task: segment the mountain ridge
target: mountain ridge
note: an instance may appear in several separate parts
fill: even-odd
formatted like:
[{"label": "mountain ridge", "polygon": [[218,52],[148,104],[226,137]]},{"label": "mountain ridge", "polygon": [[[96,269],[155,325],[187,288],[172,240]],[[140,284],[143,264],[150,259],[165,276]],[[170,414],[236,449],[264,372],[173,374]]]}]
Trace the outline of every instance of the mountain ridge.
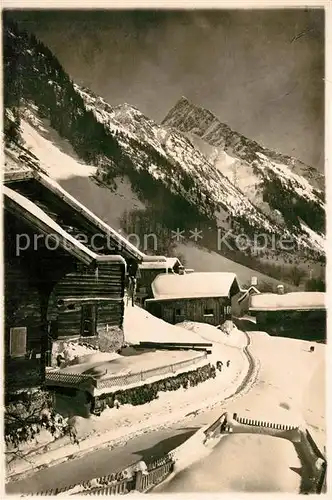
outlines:
[{"label": "mountain ridge", "polygon": [[[113,106],[85,87],[81,87],[71,81],[49,49],[28,34],[20,32],[12,25],[6,27],[4,35],[5,85],[5,106],[7,110],[16,110],[18,116],[10,117],[6,115],[5,134],[15,141],[19,128],[19,115],[33,105],[35,113],[49,121],[51,127],[70,143],[76,153],[86,164],[95,167],[94,181],[109,189],[110,195],[116,191],[118,179],[126,177],[139,200],[144,202],[145,210],[138,209],[128,215],[123,223],[127,232],[145,233],[155,231],[165,244],[160,254],[173,251],[172,232],[178,228],[184,228],[188,235],[190,230],[204,230],[204,238],[196,243],[213,251],[216,247],[216,235],[219,230],[224,234],[231,230],[233,234],[232,242],[243,233],[252,239],[260,230],[270,237],[284,232],[295,241],[297,250],[315,261],[323,256],[324,250],[301,225],[299,215],[293,211],[294,220],[276,220],[257,206],[230,180],[228,175],[216,168],[215,163],[200,150],[188,136],[175,128],[158,124],[127,103]],[[232,259],[241,259],[258,267],[261,261],[252,252],[251,246],[246,251],[236,248],[230,251],[225,245],[217,250]],[[314,214],[315,204],[319,204],[318,223],[324,206],[315,199],[310,201],[310,190],[305,187],[303,197],[299,198],[303,205],[303,210],[308,209]],[[288,192],[281,183],[275,196]],[[308,228],[315,234],[315,228]]]},{"label": "mountain ridge", "polygon": [[[312,228],[321,234],[325,232],[324,195],[324,176],[312,167],[306,165],[301,161],[293,157],[285,155],[269,149],[233,130],[226,124],[222,123],[211,111],[194,104],[185,97],[181,97],[167,114],[161,123],[170,130],[176,130],[186,135],[214,166],[236,186],[258,208],[275,221],[287,221],[290,212],[294,211],[291,224],[296,223],[297,214]],[[293,202],[285,199],[286,192],[288,198],[295,198],[296,211],[292,209]],[[305,210],[303,204],[308,204]],[[310,216],[305,216],[306,211]]]},{"label": "mountain ridge", "polygon": [[[218,142],[228,137],[214,137],[208,134],[208,130],[198,129],[197,131],[193,125],[188,131],[188,125],[186,122],[186,114],[193,112],[196,116],[201,115],[208,118],[209,122],[208,125],[211,126],[214,122],[218,122],[222,130],[230,136],[235,135],[245,139],[261,150],[274,155],[275,159],[286,162],[287,166],[292,168],[296,167],[301,168],[305,171],[312,172],[316,174],[318,178],[322,180],[320,189],[324,190],[324,174],[320,173],[317,169],[306,164],[301,160],[295,157],[281,153],[271,148],[268,148],[256,141],[247,137],[243,134],[234,130],[227,124],[221,121],[214,112],[208,109],[194,103],[185,96],[181,96],[168,112],[161,122],[162,125],[176,128],[184,132],[200,133],[199,137],[207,136],[207,141],[212,145],[219,146]],[[309,174],[309,179],[312,180]]]}]

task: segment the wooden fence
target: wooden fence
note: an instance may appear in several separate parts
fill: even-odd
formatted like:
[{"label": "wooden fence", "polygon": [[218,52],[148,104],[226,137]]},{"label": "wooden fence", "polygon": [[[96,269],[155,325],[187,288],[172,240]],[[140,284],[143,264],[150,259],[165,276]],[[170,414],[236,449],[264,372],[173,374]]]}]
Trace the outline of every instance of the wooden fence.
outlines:
[{"label": "wooden fence", "polygon": [[96,387],[97,383],[96,379],[92,376],[83,374],[71,373],[58,371],[46,372],[46,385],[56,385],[60,383],[67,386],[73,386],[77,387],[77,386],[85,384],[89,384]]},{"label": "wooden fence", "polygon": [[136,490],[142,493],[145,493],[150,490],[158,484],[162,482],[173,470],[174,466],[174,461],[171,454],[159,460],[150,466],[148,466],[148,470],[146,474],[141,472],[137,473],[136,484]]},{"label": "wooden fence", "polygon": [[94,388],[101,389],[109,387],[125,387],[129,385],[136,384],[154,377],[175,373],[179,370],[187,367],[196,365],[208,357],[206,351],[198,354],[193,358],[162,366],[152,369],[131,374],[123,375],[111,376],[108,378],[97,379],[90,375],[78,374],[58,371],[54,371],[46,373],[45,385],[62,386],[79,388],[84,386]]},{"label": "wooden fence", "polygon": [[294,426],[285,424],[281,424],[273,422],[264,421],[251,419],[250,418],[242,417],[237,416],[237,414],[233,414],[233,420],[241,424],[243,424],[251,426],[256,426],[275,429],[280,430],[293,430],[298,429],[298,426]]},{"label": "wooden fence", "polygon": [[[126,494],[132,491],[136,491],[141,493],[145,493],[161,482],[173,471],[174,466],[174,462],[171,452],[164,457],[146,466],[146,471],[142,470],[141,464],[145,462],[138,462],[127,468],[122,471],[98,478],[61,488],[52,489],[41,492],[25,494],[25,496],[37,495],[40,496],[55,496],[61,493],[67,493],[70,495],[109,495]],[[69,493],[75,488],[79,488],[80,491]]]}]

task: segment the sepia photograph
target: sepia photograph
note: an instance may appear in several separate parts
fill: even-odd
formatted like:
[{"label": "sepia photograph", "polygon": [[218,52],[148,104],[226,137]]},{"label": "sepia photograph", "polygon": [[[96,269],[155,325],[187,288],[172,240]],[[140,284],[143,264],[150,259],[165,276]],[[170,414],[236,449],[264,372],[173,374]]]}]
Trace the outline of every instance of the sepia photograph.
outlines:
[{"label": "sepia photograph", "polygon": [[82,495],[252,493],[327,494],[327,363],[326,222],[325,79],[327,8],[322,5],[262,8],[190,8],[126,7],[84,8],[26,7],[2,9],[3,135],[3,421],[4,489],[6,495]]}]

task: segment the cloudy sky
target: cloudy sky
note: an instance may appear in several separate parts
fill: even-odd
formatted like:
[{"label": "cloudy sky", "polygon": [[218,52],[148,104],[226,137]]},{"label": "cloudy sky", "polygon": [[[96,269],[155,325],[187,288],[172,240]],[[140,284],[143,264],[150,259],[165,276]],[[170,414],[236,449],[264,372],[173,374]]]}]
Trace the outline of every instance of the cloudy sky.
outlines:
[{"label": "cloudy sky", "polygon": [[56,55],[65,69],[76,82],[89,87],[112,104],[127,102],[136,106],[145,114],[160,122],[168,111],[182,95],[199,105],[209,109],[232,128],[268,147],[296,156],[309,164],[323,168],[324,154],[324,11],[315,9],[280,10],[142,11],[17,11],[12,15],[24,29],[35,33]]}]

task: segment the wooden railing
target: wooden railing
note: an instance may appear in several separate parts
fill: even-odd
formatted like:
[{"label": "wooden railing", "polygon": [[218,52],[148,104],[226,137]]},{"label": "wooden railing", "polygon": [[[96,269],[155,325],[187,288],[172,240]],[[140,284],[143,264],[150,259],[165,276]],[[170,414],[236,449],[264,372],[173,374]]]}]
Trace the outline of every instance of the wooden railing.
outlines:
[{"label": "wooden railing", "polygon": [[[52,489],[41,492],[33,493],[29,493],[25,496],[35,495],[42,496],[53,496],[62,493],[67,493],[70,495],[109,495],[126,494],[132,491],[136,491],[141,493],[145,493],[161,482],[173,471],[174,461],[171,452],[164,457],[148,465],[141,461],[127,468],[122,471],[95,479],[86,481],[73,485],[61,488]],[[69,493],[75,488],[79,489],[77,492]],[[142,468],[142,463],[146,467]]]},{"label": "wooden railing", "polygon": [[286,431],[287,430],[293,430],[298,429],[298,426],[294,426],[285,424],[278,423],[259,420],[252,419],[245,417],[240,417],[236,414],[233,415],[233,420],[241,424],[252,426],[269,428]]},{"label": "wooden railing", "polygon": [[160,350],[190,350],[203,351],[209,354],[211,353],[212,343],[196,342],[198,343],[182,342],[155,342],[141,341],[137,347],[140,348],[148,348],[146,349],[152,348]]},{"label": "wooden railing", "polygon": [[53,371],[47,372],[45,377],[46,379],[46,385],[56,385],[60,383],[70,386],[87,385],[89,384],[95,387],[97,386],[97,381],[93,376],[89,375],[73,373],[64,372],[58,371]]},{"label": "wooden railing", "polygon": [[142,473],[141,471],[137,473],[136,482],[136,490],[142,493],[145,493],[163,481],[173,470],[174,466],[174,462],[171,453],[165,457],[148,466],[148,470],[146,474]]},{"label": "wooden railing", "polygon": [[180,369],[195,365],[207,358],[207,352],[197,354],[195,357],[189,359],[143,371],[136,373],[123,375],[111,376],[108,378],[97,379],[90,375],[78,374],[58,371],[54,371],[46,373],[46,385],[59,386],[63,385],[72,387],[85,386],[89,386],[101,389],[109,387],[123,387],[137,383],[139,383],[153,377],[176,373]]}]

